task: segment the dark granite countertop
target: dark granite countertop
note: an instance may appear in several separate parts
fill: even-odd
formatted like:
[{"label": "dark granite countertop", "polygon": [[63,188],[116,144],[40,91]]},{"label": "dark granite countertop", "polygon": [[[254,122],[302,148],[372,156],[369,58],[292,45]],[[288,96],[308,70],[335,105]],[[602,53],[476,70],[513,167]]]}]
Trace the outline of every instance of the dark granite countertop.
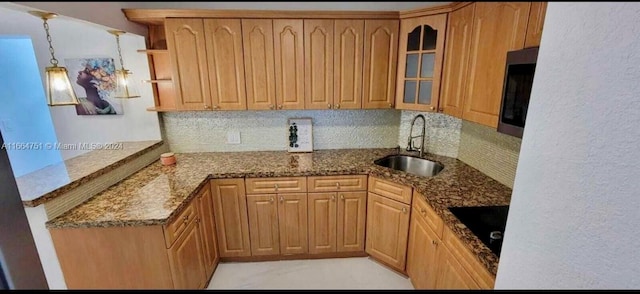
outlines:
[{"label": "dark granite countertop", "polygon": [[122,165],[127,163],[150,150],[162,145],[162,141],[156,140],[152,141],[120,142],[108,144],[108,146],[96,145],[91,147],[99,149],[88,152],[53,165],[48,166],[17,178],[16,181],[24,206],[29,207],[35,207],[53,199],[81,185]]},{"label": "dark granite countertop", "polygon": [[280,151],[250,152],[200,153],[176,154],[177,164],[173,166],[164,166],[157,162],[150,165],[92,198],[86,202],[47,223],[48,228],[110,227],[119,226],[162,225],[170,222],[195,195],[197,191],[210,178],[272,177],[352,174],[368,174],[412,187],[422,194],[447,225],[478,257],[491,273],[497,274],[498,257],[446,208],[456,206],[509,205],[512,190],[475,169],[454,158],[428,154],[423,157],[443,164],[444,168],[437,176],[425,178],[378,166],[372,163],[375,159],[395,153],[395,149],[344,149],[339,150],[319,150],[312,153],[297,154]]}]

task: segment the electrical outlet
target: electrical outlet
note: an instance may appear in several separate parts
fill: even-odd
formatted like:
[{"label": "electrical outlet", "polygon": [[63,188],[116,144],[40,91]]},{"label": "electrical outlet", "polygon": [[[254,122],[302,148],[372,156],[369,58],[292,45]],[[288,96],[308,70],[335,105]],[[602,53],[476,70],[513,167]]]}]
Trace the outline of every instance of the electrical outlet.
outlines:
[{"label": "electrical outlet", "polygon": [[227,132],[227,136],[226,143],[229,144],[241,144],[241,139],[240,132],[236,130],[231,130]]}]

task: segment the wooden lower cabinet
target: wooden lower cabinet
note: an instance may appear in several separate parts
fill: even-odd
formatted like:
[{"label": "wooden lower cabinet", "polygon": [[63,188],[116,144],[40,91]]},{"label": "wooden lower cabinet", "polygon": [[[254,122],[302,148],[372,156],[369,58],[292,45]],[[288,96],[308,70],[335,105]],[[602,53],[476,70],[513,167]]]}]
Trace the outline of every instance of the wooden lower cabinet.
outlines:
[{"label": "wooden lower cabinet", "polygon": [[412,213],[410,227],[407,262],[406,269],[413,285],[417,289],[436,289],[436,278],[438,269],[436,261],[438,247],[441,242],[436,234],[431,230],[426,222],[414,210]]},{"label": "wooden lower cabinet", "polygon": [[248,210],[251,251],[251,256],[268,255],[280,255],[278,215],[278,205],[275,201],[277,195],[273,194],[257,194],[247,196],[247,206]]},{"label": "wooden lower cabinet", "polygon": [[409,226],[409,205],[377,195],[373,193],[368,193],[366,252],[373,257],[401,272],[405,271],[408,232]]},{"label": "wooden lower cabinet", "polygon": [[217,233],[220,257],[234,257],[251,256],[251,251],[247,210],[244,179],[240,178],[238,179],[217,179],[211,180],[211,190],[214,201],[214,210],[215,220],[217,227]]},{"label": "wooden lower cabinet", "polygon": [[439,250],[435,267],[437,271],[437,274],[435,286],[436,289],[470,289],[474,290],[481,289],[478,285],[462,266],[455,257],[451,254],[447,248],[443,246]]},{"label": "wooden lower cabinet", "polygon": [[280,239],[280,253],[283,255],[308,253],[307,216],[307,197],[306,193],[292,193],[288,194],[278,194],[279,203],[278,206],[278,216]]},{"label": "wooden lower cabinet", "polygon": [[203,249],[203,254],[207,278],[211,277],[220,260],[218,250],[215,221],[213,209],[213,200],[209,184],[205,186],[197,196],[198,211],[200,216],[200,232],[202,237]]},{"label": "wooden lower cabinet", "polygon": [[364,252],[365,244],[366,213],[367,197],[367,191],[360,191],[358,192],[341,192],[337,193],[337,234],[336,238],[337,242],[337,252]]},{"label": "wooden lower cabinet", "polygon": [[337,227],[336,223],[337,219],[337,197],[335,192],[327,192],[323,193],[308,193],[308,213],[309,253],[314,254],[320,253],[337,252]]},{"label": "wooden lower cabinet", "polygon": [[364,252],[365,242],[366,212],[366,191],[358,192],[339,192],[317,193],[309,193],[308,202],[309,207],[308,211],[309,221],[309,253],[313,254],[337,252]]},{"label": "wooden lower cabinet", "polygon": [[169,250],[169,257],[174,285],[174,289],[202,289],[207,280],[204,262],[202,237],[200,233],[200,219],[197,218],[191,222],[181,236]]}]

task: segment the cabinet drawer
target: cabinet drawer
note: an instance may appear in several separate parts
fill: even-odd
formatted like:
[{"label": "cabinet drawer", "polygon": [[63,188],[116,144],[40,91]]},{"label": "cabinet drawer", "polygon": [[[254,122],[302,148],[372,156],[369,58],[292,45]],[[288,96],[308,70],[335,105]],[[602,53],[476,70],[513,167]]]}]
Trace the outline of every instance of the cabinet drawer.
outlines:
[{"label": "cabinet drawer", "polygon": [[193,201],[181,212],[180,212],[176,218],[168,224],[163,227],[164,231],[166,246],[168,249],[177,240],[180,235],[197,216],[197,209],[195,203],[197,201]]},{"label": "cabinet drawer", "polygon": [[249,178],[245,179],[246,191],[247,194],[282,193],[307,192],[306,177],[280,177],[278,178]]},{"label": "cabinet drawer", "polygon": [[412,195],[412,188],[370,176],[368,186],[368,191],[395,200],[402,202],[406,204],[410,204]]},{"label": "cabinet drawer", "polygon": [[449,251],[479,286],[482,289],[493,289],[495,280],[495,278],[477,258],[477,256],[466,247],[457,237],[448,227],[444,229],[443,236],[443,242]]},{"label": "cabinet drawer", "polygon": [[367,175],[342,175],[338,176],[311,176],[307,178],[307,182],[309,190],[309,192],[334,192],[349,191],[362,191],[366,190],[367,186]]},{"label": "cabinet drawer", "polygon": [[412,205],[413,209],[413,213],[418,217],[425,221],[428,226],[435,232],[438,237],[442,239],[444,224],[442,220],[425,200],[423,195],[419,193],[414,191],[413,194],[413,200]]}]

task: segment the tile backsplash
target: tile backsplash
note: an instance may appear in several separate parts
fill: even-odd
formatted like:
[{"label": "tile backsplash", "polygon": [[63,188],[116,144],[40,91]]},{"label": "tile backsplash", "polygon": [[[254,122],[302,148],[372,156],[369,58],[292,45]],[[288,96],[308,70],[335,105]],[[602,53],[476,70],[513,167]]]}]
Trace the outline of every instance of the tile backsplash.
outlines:
[{"label": "tile backsplash", "polygon": [[519,138],[499,133],[493,128],[466,121],[463,121],[460,136],[460,143],[458,155],[458,159],[482,172],[501,183],[511,188],[513,187],[521,143],[521,139]]},{"label": "tile backsplash", "polygon": [[[398,133],[401,111],[392,110],[303,110],[281,111],[213,111],[173,112],[163,113],[162,117],[166,138],[173,152],[218,152],[241,151],[269,151],[286,150],[288,142],[288,131],[286,125],[288,118],[311,117],[313,126],[313,150],[324,149],[377,148],[391,148],[396,146],[398,142]],[[240,131],[241,144],[226,144],[227,131]]]},{"label": "tile backsplash", "polygon": [[[409,133],[412,120],[416,115],[421,114],[425,116],[426,126],[425,136],[426,146],[426,152],[455,158],[458,157],[458,150],[462,120],[445,114],[402,110],[399,132],[398,143],[403,149],[407,147]],[[413,136],[417,136],[421,134],[422,122],[417,120],[413,130]],[[414,143],[416,145],[417,139]]]}]

